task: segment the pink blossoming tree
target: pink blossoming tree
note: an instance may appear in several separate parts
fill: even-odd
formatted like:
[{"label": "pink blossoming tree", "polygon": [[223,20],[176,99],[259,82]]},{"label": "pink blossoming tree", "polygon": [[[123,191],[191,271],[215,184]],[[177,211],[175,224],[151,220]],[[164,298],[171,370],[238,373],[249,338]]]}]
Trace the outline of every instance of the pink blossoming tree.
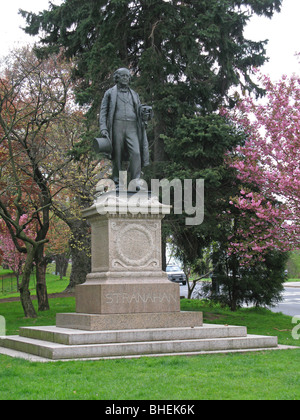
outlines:
[{"label": "pink blossoming tree", "polygon": [[248,136],[244,146],[238,146],[235,151],[228,156],[228,164],[237,170],[238,178],[241,183],[240,195],[233,197],[230,203],[233,207],[232,211],[228,211],[228,217],[232,214],[239,214],[237,228],[229,238],[229,254],[239,256],[243,264],[252,264],[258,261],[263,261],[266,253],[271,250],[289,251],[300,247],[300,77],[294,76],[289,78],[284,75],[278,83],[272,83],[269,77],[259,75],[267,94],[261,104],[250,97],[244,98],[230,116],[234,123],[240,125]]},{"label": "pink blossoming tree", "polygon": [[[26,254],[22,253],[18,250],[6,225],[2,219],[0,219],[0,252],[1,250],[3,260],[8,267],[16,274],[18,287],[19,289],[19,279],[23,272],[23,270],[26,260]],[[25,214],[20,217],[20,224],[25,226],[24,230],[25,234],[33,240],[35,236],[35,230],[32,225],[26,225],[29,215]],[[20,240],[16,239],[21,247],[24,247],[24,243]]]}]

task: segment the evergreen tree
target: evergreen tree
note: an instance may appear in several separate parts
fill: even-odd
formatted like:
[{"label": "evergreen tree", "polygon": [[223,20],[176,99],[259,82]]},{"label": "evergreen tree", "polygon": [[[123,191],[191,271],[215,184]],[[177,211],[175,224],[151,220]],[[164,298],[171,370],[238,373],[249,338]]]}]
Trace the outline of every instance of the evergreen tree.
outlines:
[{"label": "evergreen tree", "polygon": [[[228,209],[231,195],[238,191],[238,185],[235,171],[229,168],[224,161],[225,154],[244,142],[245,135],[223,117],[216,114],[203,116],[195,116],[191,118],[183,117],[174,132],[172,137],[164,137],[167,156],[169,160],[164,167],[164,175],[166,179],[171,176],[182,181],[186,179],[203,179],[205,184],[204,195],[204,221],[201,225],[192,226],[186,225],[187,214],[177,215],[172,215],[166,218],[167,222],[165,225],[166,233],[172,236],[172,240],[179,252],[180,257],[185,267],[189,267],[199,274],[203,274],[203,253],[214,242],[223,242],[227,237],[223,235],[229,220],[218,217]],[[196,199],[196,183],[193,181],[193,207],[197,206]]]},{"label": "evergreen tree", "polygon": [[183,1],[147,0],[65,0],[59,7],[50,3],[49,10],[45,10],[37,14],[21,11],[27,22],[26,32],[33,35],[41,34],[41,42],[37,49],[39,56],[63,49],[66,56],[75,60],[74,77],[78,80],[77,99],[79,103],[92,105],[91,114],[95,116],[104,92],[111,84],[111,74],[119,66],[128,66],[136,76],[135,84],[143,100],[154,106],[155,112],[153,151],[154,162],[165,160],[164,142],[159,135],[170,135],[174,127],[183,114],[190,116],[197,110],[204,114],[214,111],[225,99],[229,105],[235,100],[229,96],[229,89],[235,86],[261,94],[262,92],[251,78],[253,67],[260,67],[266,62],[265,47],[266,41],[254,42],[244,37],[244,29],[253,14],[271,17],[275,11],[280,11],[282,0],[187,0]]},{"label": "evergreen tree", "polygon": [[213,292],[212,299],[220,302],[229,306],[233,312],[244,304],[244,303],[258,307],[265,306],[273,306],[282,300],[283,284],[286,279],[285,271],[288,255],[277,250],[269,251],[266,255],[264,261],[253,266],[242,266],[237,256],[228,256],[227,248],[222,248],[222,244],[213,257],[218,260],[213,278],[218,286],[217,294]]}]

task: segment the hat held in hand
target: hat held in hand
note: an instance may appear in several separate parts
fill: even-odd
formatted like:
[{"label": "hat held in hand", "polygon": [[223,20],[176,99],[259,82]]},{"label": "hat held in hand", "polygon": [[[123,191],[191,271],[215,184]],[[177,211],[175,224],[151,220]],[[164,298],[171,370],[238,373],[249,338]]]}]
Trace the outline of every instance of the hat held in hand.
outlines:
[{"label": "hat held in hand", "polygon": [[97,153],[113,154],[112,153],[112,143],[108,137],[104,137],[102,138],[95,138],[93,142],[93,150]]}]

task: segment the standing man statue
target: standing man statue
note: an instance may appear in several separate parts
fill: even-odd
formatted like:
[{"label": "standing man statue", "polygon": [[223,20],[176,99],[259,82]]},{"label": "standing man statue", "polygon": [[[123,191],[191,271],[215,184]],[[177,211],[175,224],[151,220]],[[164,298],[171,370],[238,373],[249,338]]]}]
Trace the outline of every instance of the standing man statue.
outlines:
[{"label": "standing man statue", "polygon": [[101,134],[104,139],[96,139],[98,142],[98,152],[103,152],[100,141],[106,139],[112,149],[113,173],[113,180],[118,191],[120,182],[119,174],[122,169],[122,161],[129,160],[129,172],[131,181],[136,180],[137,191],[139,188],[139,181],[141,177],[141,170],[143,166],[149,165],[149,155],[148,142],[145,128],[148,120],[152,117],[152,108],[147,106],[141,105],[138,94],[129,87],[131,79],[131,75],[129,70],[125,68],[120,68],[114,74],[114,81],[117,84],[106,92],[102,101],[100,112],[100,128]]}]

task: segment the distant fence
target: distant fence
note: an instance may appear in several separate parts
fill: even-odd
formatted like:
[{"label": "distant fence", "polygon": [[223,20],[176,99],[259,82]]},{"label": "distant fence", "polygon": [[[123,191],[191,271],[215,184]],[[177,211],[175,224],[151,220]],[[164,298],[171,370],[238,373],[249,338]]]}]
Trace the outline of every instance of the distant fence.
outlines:
[{"label": "distant fence", "polygon": [[[18,292],[18,285],[16,276],[13,274],[10,274],[6,275],[0,276],[0,294],[4,294]],[[30,288],[35,286],[35,282],[36,282],[35,278],[35,274],[31,274],[30,281]],[[22,280],[22,277],[20,275],[19,282],[19,284]]]}]

